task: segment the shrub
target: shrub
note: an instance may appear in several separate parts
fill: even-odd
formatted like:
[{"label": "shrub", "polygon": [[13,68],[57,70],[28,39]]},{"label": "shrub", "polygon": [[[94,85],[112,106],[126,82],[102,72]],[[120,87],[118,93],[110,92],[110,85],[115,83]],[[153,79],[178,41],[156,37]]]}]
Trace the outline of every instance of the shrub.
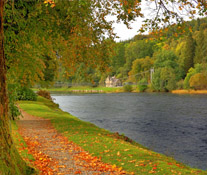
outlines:
[{"label": "shrub", "polygon": [[152,85],[153,89],[157,91],[165,92],[170,91],[176,88],[176,77],[175,70],[173,68],[167,67],[163,67],[165,68],[158,68],[155,72],[153,76]]},{"label": "shrub", "polygon": [[37,99],[37,94],[33,91],[30,89],[26,87],[20,87],[17,92],[17,99],[20,100],[21,100],[36,101]]},{"label": "shrub", "polygon": [[20,110],[19,109],[14,102],[9,102],[9,117],[13,120],[18,119],[18,116],[22,115],[21,114]]},{"label": "shrub", "polygon": [[176,83],[176,89],[183,89],[184,85],[184,80],[183,79],[179,81]]},{"label": "shrub", "polygon": [[189,69],[187,74],[184,80],[184,84],[182,85],[184,85],[184,89],[189,89],[190,87],[190,82],[189,82],[191,77],[196,74],[201,72],[202,70],[202,65],[201,64],[197,64],[196,63],[195,68],[191,68]]},{"label": "shrub", "polygon": [[39,90],[37,93],[38,95],[50,100],[52,100],[52,98],[50,94],[51,93],[45,90]]},{"label": "shrub", "polygon": [[132,90],[132,85],[126,85],[123,87],[124,91],[125,92],[131,92]]},{"label": "shrub", "polygon": [[207,89],[207,76],[203,73],[198,73],[192,76],[191,77],[189,81],[190,87],[195,89],[196,90],[200,90]]},{"label": "shrub", "polygon": [[17,100],[17,92],[19,85],[17,84],[8,84],[8,88],[9,102],[9,115],[10,119],[14,120],[18,118],[18,117],[21,113],[15,103]]},{"label": "shrub", "polygon": [[143,78],[143,79],[139,81],[138,85],[138,89],[140,92],[144,92],[147,88],[147,85],[148,83],[146,78]]}]

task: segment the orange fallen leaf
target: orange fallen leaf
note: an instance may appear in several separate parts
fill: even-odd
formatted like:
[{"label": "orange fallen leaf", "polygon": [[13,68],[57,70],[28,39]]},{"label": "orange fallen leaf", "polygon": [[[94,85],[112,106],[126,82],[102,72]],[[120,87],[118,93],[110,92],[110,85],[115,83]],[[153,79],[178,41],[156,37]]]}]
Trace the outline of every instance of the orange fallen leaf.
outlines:
[{"label": "orange fallen leaf", "polygon": [[79,170],[80,171],[76,171],[75,174],[79,174],[83,173]]}]

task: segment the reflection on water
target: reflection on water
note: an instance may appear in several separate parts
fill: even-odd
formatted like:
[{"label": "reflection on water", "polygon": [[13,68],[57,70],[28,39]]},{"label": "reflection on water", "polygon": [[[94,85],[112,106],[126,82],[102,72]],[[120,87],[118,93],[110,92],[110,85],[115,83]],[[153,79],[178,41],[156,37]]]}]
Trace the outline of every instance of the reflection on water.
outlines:
[{"label": "reflection on water", "polygon": [[176,95],[164,93],[158,93],[148,94],[144,93],[140,94],[128,93],[123,93],[121,94],[94,94],[72,95],[53,95],[55,102],[60,104],[60,108],[85,121],[88,121],[95,124],[100,127],[115,132],[123,133],[139,143],[157,152],[163,153],[191,166],[207,170],[207,95]]}]

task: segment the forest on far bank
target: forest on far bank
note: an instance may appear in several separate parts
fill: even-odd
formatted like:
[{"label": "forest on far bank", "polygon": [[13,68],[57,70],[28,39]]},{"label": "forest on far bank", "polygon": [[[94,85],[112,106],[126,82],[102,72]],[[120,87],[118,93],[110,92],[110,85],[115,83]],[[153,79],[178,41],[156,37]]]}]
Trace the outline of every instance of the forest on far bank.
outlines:
[{"label": "forest on far bank", "polygon": [[[91,76],[93,81],[98,85],[103,85],[107,76],[114,76],[122,81],[122,83],[129,83],[143,86],[142,89],[149,88],[154,91],[170,91],[176,89],[193,89],[197,90],[202,89],[207,89],[207,18],[196,19],[198,20],[193,20],[182,26],[170,26],[167,28],[158,31],[150,35],[138,35],[130,40],[118,42],[113,44],[114,53],[110,58],[109,67],[109,71],[105,73],[101,73],[95,70],[88,70],[88,72]],[[74,76],[69,79],[69,82],[77,83],[85,82],[88,80],[83,76],[77,72]],[[155,69],[151,76],[150,70]]]}]

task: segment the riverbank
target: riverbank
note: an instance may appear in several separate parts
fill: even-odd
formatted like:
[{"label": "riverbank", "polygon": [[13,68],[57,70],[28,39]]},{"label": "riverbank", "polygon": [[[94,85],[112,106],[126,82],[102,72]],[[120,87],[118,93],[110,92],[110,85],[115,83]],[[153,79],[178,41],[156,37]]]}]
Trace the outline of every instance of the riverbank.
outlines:
[{"label": "riverbank", "polygon": [[[50,92],[51,93],[117,93],[124,92],[123,87],[98,87],[82,86],[78,86],[76,87],[70,87],[54,88],[44,88],[41,90],[46,90]],[[35,88],[32,90],[36,91],[40,90]]]},{"label": "riverbank", "polygon": [[[76,86],[78,87],[73,87],[67,88],[69,87],[55,88],[44,88],[41,90],[45,90],[50,92],[51,93],[121,93],[125,92],[123,87],[101,87],[103,86],[98,87],[80,86]],[[207,94],[207,90],[187,90],[181,89],[183,90],[173,90],[169,93],[178,94]],[[139,90],[137,90],[136,86],[133,86],[132,92],[135,93],[140,93]],[[145,91],[148,93],[153,93],[153,91],[149,90]],[[34,91],[38,91],[40,89],[34,88],[33,89]]]},{"label": "riverbank", "polygon": [[177,94],[207,94],[207,90],[174,90],[170,93]]},{"label": "riverbank", "polygon": [[103,129],[99,128],[92,124],[87,122],[82,121],[71,115],[67,113],[60,110],[57,105],[43,98],[39,97],[37,102],[19,102],[20,107],[30,114],[48,119],[50,119],[56,129],[70,140],[77,144],[94,156],[98,157],[104,162],[109,163],[124,170],[128,172],[132,172],[135,174],[145,174],[156,173],[161,175],[166,174],[206,174],[206,172],[200,170],[194,169],[177,162],[172,158],[159,154],[147,149],[125,137],[118,134],[111,133]]}]

